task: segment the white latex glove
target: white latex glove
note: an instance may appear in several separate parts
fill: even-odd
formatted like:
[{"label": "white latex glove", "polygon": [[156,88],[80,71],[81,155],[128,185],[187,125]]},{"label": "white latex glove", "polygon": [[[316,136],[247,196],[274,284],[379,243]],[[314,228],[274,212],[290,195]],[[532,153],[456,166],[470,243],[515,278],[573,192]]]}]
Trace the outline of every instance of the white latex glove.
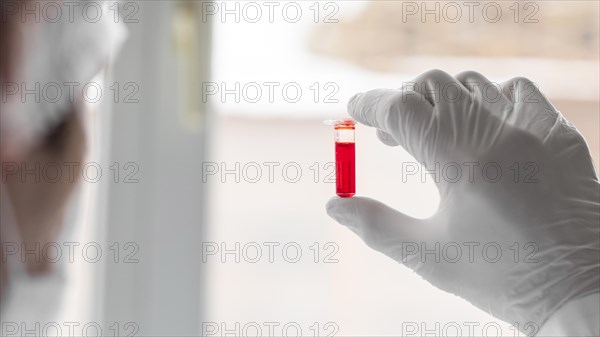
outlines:
[{"label": "white latex glove", "polygon": [[[455,182],[453,174],[439,179],[440,205],[436,215],[424,220],[409,217],[375,200],[359,197],[344,199],[334,198],[326,205],[329,215],[361,237],[366,244],[411,268],[436,287],[459,296],[501,320],[519,324],[518,328],[528,334],[537,329],[566,302],[600,292],[600,187],[586,143],[580,134],[550,103],[528,79],[516,78],[497,86],[476,72],[465,72],[453,77],[438,69],[419,75],[412,89],[375,90],[353,96],[348,105],[349,114],[359,122],[376,128],[380,140],[389,146],[401,145],[429,170],[434,170],[437,162],[442,167],[453,162],[461,165],[463,176]],[[496,182],[496,170],[481,171],[487,163],[501,167],[502,173]],[[470,181],[465,163],[477,163]],[[511,168],[516,162],[520,164],[518,182]],[[425,249],[434,250],[437,242],[440,253],[423,254]],[[498,247],[503,256],[495,263]],[[462,256],[456,259],[457,246],[461,248]]]}]

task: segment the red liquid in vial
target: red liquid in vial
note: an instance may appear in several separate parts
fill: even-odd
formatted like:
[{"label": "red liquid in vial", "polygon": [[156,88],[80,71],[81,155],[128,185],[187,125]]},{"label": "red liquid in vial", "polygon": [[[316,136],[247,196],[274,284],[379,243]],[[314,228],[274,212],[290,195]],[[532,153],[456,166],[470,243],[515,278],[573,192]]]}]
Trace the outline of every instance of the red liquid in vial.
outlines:
[{"label": "red liquid in vial", "polygon": [[336,169],[336,192],[339,197],[346,198],[352,197],[355,193],[355,142],[336,142],[335,145]]}]

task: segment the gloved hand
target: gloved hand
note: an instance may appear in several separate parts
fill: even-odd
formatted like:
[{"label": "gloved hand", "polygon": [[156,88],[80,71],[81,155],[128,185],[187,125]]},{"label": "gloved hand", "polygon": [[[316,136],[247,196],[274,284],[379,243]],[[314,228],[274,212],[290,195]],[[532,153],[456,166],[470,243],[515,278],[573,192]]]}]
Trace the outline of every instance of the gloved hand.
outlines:
[{"label": "gloved hand", "polygon": [[[501,320],[519,324],[518,328],[527,333],[538,328],[560,307],[571,300],[600,292],[600,187],[586,143],[579,132],[556,110],[531,81],[517,77],[497,86],[478,73],[465,72],[453,77],[437,69],[421,74],[412,84],[397,90],[375,90],[353,96],[348,105],[349,114],[359,122],[376,128],[379,139],[389,146],[401,145],[426,169],[435,172],[437,164],[440,205],[435,215],[425,221],[409,217],[375,200],[363,197],[343,199],[333,198],[327,205],[328,214],[360,236],[367,245],[408,266],[436,287],[459,296]],[[443,170],[457,165],[462,169],[462,176],[456,179],[456,169]]]}]

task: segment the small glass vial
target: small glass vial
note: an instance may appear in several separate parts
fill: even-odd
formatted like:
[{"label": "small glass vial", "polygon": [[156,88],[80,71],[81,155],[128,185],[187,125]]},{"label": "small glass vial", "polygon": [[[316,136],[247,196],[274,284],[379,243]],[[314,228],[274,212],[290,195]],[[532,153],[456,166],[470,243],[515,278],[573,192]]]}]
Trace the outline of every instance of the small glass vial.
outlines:
[{"label": "small glass vial", "polygon": [[344,119],[342,120],[338,120],[326,121],[326,123],[334,126],[335,151],[336,169],[336,194],[342,198],[348,198],[355,195],[355,122],[351,119]]}]

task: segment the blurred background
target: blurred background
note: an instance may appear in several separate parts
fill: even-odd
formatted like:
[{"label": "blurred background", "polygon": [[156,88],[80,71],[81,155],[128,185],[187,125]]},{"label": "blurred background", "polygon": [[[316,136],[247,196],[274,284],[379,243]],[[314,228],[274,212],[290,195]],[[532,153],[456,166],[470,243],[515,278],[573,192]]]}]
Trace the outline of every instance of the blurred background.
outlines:
[{"label": "blurred background", "polygon": [[[116,183],[109,178],[100,184],[85,184],[76,240],[102,242],[107,247],[118,242],[121,254],[131,254],[131,263],[114,263],[110,258],[97,265],[83,262],[70,268],[70,293],[63,314],[66,320],[120,322],[123,336],[125,322],[135,322],[141,335],[255,334],[257,324],[265,337],[271,325],[276,335],[295,335],[299,327],[303,335],[380,336],[405,334],[403,323],[415,323],[433,330],[456,323],[467,331],[465,323],[498,324],[507,336],[515,330],[458,298],[435,289],[406,268],[372,250],[326,215],[325,204],[333,194],[333,131],[321,121],[345,115],[345,103],[355,93],[381,87],[396,88],[430,68],[439,68],[451,74],[472,69],[499,83],[517,76],[527,76],[586,137],[597,168],[599,161],[599,2],[579,1],[479,2],[472,8],[461,2],[354,1],[251,2],[155,1],[124,1],[122,15],[130,35],[104,80],[108,84],[136,84],[124,92],[132,98],[97,103],[89,121],[93,137],[89,159],[123,168],[122,174],[134,173],[132,183]],[[433,183],[415,175],[401,181],[402,163],[414,161],[403,149],[380,145],[372,129],[356,127],[357,194],[374,197],[410,215],[423,218],[435,213],[439,197]]]}]

